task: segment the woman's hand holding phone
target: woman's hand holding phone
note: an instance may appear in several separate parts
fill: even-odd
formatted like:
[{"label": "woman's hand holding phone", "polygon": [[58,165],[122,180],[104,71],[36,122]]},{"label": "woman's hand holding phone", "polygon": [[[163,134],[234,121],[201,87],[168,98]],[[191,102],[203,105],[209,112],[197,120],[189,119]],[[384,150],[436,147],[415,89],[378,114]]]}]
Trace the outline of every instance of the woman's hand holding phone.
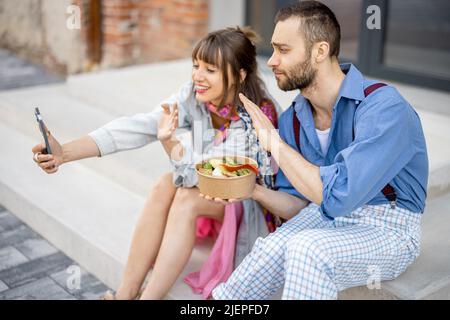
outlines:
[{"label": "woman's hand holding phone", "polygon": [[44,142],[37,145],[32,148],[33,155],[33,159],[46,173],[51,174],[57,172],[60,165],[64,163],[63,158],[63,152],[61,144],[53,137],[49,131],[45,128],[47,133],[48,139],[52,152],[52,154],[45,154],[43,153],[46,147]]}]

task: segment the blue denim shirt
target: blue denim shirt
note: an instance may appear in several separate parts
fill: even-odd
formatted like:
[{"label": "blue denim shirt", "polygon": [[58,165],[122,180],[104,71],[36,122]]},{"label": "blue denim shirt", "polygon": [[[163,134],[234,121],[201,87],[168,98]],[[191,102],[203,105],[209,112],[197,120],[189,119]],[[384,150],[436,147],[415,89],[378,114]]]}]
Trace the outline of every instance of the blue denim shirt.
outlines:
[{"label": "blue denim shirt", "polygon": [[[346,75],[333,108],[331,126],[326,154],[322,153],[316,131],[310,103],[300,94],[296,97],[291,106],[279,118],[280,135],[285,142],[298,151],[295,140],[292,118],[294,111],[300,122],[300,145],[301,153],[306,160],[320,167],[320,176],[323,183],[323,200],[319,208],[324,217],[329,219],[350,214],[354,210],[366,204],[372,205],[389,203],[381,191],[387,183],[391,184],[397,195],[397,206],[418,213],[423,213],[426,199],[428,172],[428,160],[425,140],[420,120],[416,112],[394,87],[388,86],[379,88],[365,98],[364,89],[377,81],[366,80],[357,68],[350,64],[342,64],[341,68]],[[280,169],[275,183],[279,190],[305,199],[291,184]],[[355,136],[353,141],[353,128]]]}]

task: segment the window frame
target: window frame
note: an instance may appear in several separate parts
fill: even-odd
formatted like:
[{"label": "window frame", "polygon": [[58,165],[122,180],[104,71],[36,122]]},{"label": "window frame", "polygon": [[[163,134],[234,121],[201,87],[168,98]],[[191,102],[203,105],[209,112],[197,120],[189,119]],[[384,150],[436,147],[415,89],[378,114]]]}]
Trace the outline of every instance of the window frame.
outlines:
[{"label": "window frame", "polygon": [[[366,75],[370,77],[380,78],[408,84],[440,90],[446,91],[450,91],[450,79],[436,75],[427,74],[384,65],[383,61],[387,28],[389,13],[389,0],[362,0],[360,26],[358,44],[357,61],[343,57],[338,58],[342,62],[349,62],[354,64]],[[371,5],[377,5],[381,11],[381,29],[375,29],[369,30],[365,24],[369,15],[365,10]],[[287,5],[296,1],[290,0],[275,0],[275,10]],[[250,0],[246,0],[246,23],[250,24],[251,19]],[[260,50],[257,52],[264,56],[271,56],[272,52],[267,50]]]}]

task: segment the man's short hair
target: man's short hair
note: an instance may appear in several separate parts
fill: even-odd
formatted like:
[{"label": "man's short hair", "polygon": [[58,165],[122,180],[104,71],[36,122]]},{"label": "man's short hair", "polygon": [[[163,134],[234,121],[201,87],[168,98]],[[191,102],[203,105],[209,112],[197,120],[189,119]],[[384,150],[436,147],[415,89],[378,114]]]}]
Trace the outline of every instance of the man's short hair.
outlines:
[{"label": "man's short hair", "polygon": [[300,1],[296,3],[280,9],[275,18],[275,24],[281,21],[284,21],[292,17],[296,17],[300,18],[300,27],[305,37],[307,44],[307,49],[310,50],[315,42],[324,41],[330,44],[330,57],[334,56],[338,57],[340,48],[340,26],[333,12],[324,4],[318,1]]}]

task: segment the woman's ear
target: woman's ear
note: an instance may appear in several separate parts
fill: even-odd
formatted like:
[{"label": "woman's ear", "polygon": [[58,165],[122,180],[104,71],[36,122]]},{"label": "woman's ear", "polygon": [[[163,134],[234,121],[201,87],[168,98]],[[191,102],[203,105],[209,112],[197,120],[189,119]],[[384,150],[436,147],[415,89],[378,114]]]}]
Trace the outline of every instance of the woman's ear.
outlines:
[{"label": "woman's ear", "polygon": [[243,83],[247,75],[247,71],[242,68],[240,70],[240,83]]}]

